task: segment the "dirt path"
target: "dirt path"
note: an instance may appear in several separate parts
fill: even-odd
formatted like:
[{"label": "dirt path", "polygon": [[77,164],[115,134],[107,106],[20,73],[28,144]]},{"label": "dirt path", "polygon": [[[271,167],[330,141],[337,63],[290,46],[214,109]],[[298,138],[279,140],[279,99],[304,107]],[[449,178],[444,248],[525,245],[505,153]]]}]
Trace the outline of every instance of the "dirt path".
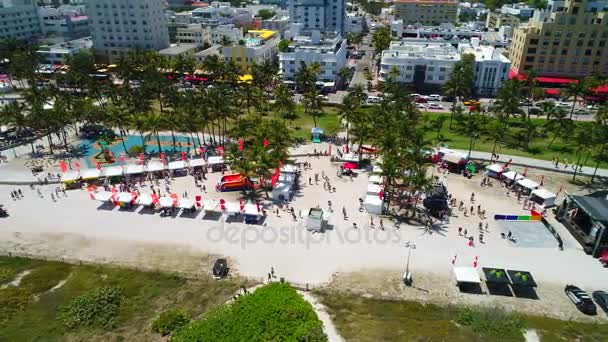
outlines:
[{"label": "dirt path", "polygon": [[314,310],[319,318],[323,323],[323,329],[328,338],[329,342],[343,342],[344,340],[340,335],[324,305],[319,302],[316,297],[309,292],[298,291],[302,296],[306,300],[311,304]]}]

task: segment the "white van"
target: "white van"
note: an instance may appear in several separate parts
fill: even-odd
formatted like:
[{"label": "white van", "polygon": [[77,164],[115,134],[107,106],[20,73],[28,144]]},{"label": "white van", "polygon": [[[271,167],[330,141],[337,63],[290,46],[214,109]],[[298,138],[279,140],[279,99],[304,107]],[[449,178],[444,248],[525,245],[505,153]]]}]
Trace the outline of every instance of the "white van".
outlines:
[{"label": "white van", "polygon": [[440,95],[436,94],[432,94],[428,96],[428,100],[431,101],[441,101],[442,97]]}]

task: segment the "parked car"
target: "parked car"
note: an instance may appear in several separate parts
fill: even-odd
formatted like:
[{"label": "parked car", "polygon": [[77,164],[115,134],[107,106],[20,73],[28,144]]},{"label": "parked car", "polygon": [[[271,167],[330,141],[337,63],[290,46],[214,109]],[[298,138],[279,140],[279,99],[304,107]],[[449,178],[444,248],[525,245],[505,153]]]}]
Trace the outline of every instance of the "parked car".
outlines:
[{"label": "parked car", "polygon": [[365,101],[369,104],[375,104],[380,103],[381,99],[377,96],[368,96],[367,100]]},{"label": "parked car", "polygon": [[590,296],[586,292],[579,288],[573,285],[566,285],[565,289],[565,293],[580,311],[588,315],[597,315],[597,308]]},{"label": "parked car", "polygon": [[528,111],[530,115],[541,115],[543,113],[541,109],[537,107],[530,107]]},{"label": "parked car", "polygon": [[593,300],[594,299],[597,304],[601,308],[607,313],[608,313],[608,294],[604,291],[596,291],[592,293]]},{"label": "parked car", "polygon": [[430,103],[428,106],[429,109],[435,109],[439,110],[440,109],[444,109],[444,108],[441,104],[435,103]]},{"label": "parked car", "polygon": [[432,94],[428,96],[428,100],[431,101],[441,101],[442,98],[441,95],[436,94]]},{"label": "parked car", "polygon": [[466,100],[462,103],[466,106],[475,106],[475,107],[480,105],[480,101],[476,100]]},{"label": "parked car", "polygon": [[217,259],[214,265],[212,270],[213,276],[215,279],[220,279],[224,278],[228,275],[229,269],[228,264],[226,259],[220,258],[221,259]]},{"label": "parked car", "polygon": [[566,108],[570,108],[571,106],[571,104],[566,102],[560,101],[561,102],[557,102],[556,105],[557,107]]},{"label": "parked car", "polygon": [[427,108],[428,107],[424,104],[420,103],[415,106],[419,109],[426,110]]},{"label": "parked car", "polygon": [[590,104],[586,106],[587,109],[592,110],[597,110],[599,108],[598,105],[592,104]]}]

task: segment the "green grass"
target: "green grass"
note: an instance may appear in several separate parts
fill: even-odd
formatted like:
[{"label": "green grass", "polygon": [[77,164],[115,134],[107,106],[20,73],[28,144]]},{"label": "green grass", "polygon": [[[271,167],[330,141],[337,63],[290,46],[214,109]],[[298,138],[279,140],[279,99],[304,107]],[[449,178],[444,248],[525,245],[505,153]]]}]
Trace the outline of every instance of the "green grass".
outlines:
[{"label": "green grass", "polygon": [[536,330],[542,342],[565,341],[584,341],[593,342],[605,341],[608,334],[608,324],[599,324],[564,321],[544,317],[513,314],[509,314],[501,310],[471,307],[467,308],[449,307],[406,301],[371,299],[352,294],[328,290],[321,290],[315,292],[327,308],[339,332],[347,340],[370,341],[524,341],[523,332],[519,332],[520,328]]},{"label": "green grass", "polygon": [[[93,266],[82,266],[17,258],[0,257],[0,267],[10,270],[14,275],[24,270],[31,270],[31,273],[22,279],[21,287],[16,288],[12,287],[0,290],[0,340],[13,341],[27,341],[40,340],[49,341],[82,340],[93,341],[110,340],[141,341],[158,340],[159,336],[151,331],[151,322],[164,310],[178,308],[194,318],[231,298],[241,284],[239,280],[214,281],[210,279],[190,280],[168,274],[138,271],[124,268]],[[73,329],[67,328],[60,319],[61,310],[73,299],[105,286],[115,286],[120,288],[125,299],[117,318],[115,327],[106,329],[88,327]],[[68,279],[63,286],[51,292],[49,290],[64,279]],[[3,305],[8,303],[16,304],[11,306]]]},{"label": "green grass", "polygon": [[[304,114],[304,108],[299,104],[296,108],[296,112],[298,117],[291,126],[295,137],[310,140],[310,129],[314,127],[313,119],[311,116]],[[324,107],[324,113],[317,121],[318,126],[322,128],[326,135],[331,135],[340,131],[341,127],[337,113],[337,108],[333,107]],[[291,127],[288,122],[288,127]]]}]

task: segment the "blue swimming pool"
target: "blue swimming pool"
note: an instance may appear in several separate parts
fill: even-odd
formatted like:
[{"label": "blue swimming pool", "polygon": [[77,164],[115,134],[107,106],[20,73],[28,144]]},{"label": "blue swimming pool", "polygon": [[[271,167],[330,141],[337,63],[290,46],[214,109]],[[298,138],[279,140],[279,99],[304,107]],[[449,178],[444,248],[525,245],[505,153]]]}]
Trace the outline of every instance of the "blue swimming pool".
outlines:
[{"label": "blue swimming pool", "polygon": [[[193,141],[192,137],[180,135],[175,135],[176,145],[174,149],[172,136],[160,136],[161,148],[164,153],[181,153],[181,151],[188,153],[196,146],[198,146],[198,141]],[[87,167],[91,168],[96,167],[95,158],[102,152],[97,140],[82,140],[78,147],[86,161]],[[118,138],[109,146],[109,150],[113,152],[116,162],[112,163],[103,162],[103,159],[98,159],[103,166],[117,165],[119,162],[119,157],[127,154],[120,138]],[[145,140],[146,154],[159,154],[158,145],[156,136],[152,135]],[[128,135],[123,138],[128,152],[134,146],[142,146],[142,141],[140,135]]]}]

